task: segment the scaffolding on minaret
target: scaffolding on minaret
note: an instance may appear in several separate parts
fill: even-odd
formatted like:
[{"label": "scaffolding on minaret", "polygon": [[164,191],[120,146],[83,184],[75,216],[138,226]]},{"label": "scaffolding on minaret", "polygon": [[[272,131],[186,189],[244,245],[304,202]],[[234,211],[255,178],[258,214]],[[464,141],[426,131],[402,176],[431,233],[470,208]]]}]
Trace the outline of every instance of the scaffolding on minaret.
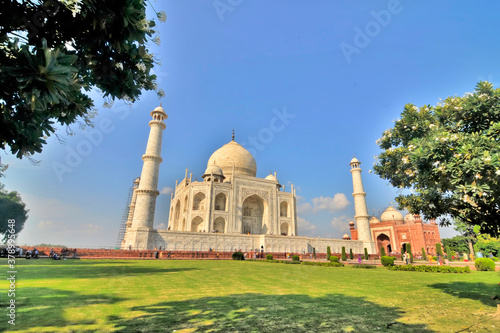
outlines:
[{"label": "scaffolding on minaret", "polygon": [[119,249],[121,248],[124,238],[126,230],[126,223],[128,218],[130,207],[130,205],[134,189],[134,185],[132,185],[129,190],[129,192],[126,205],[124,210],[123,211],[122,217],[119,230],[118,237],[116,245],[116,248]]}]

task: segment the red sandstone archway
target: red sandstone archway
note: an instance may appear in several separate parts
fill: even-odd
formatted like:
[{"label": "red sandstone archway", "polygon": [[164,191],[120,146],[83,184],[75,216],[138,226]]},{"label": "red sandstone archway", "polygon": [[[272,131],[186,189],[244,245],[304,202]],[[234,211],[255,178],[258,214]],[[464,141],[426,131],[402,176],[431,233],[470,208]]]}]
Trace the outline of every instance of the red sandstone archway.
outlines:
[{"label": "red sandstone archway", "polygon": [[390,238],[385,234],[379,234],[381,235],[377,236],[377,248],[379,252],[382,246],[383,247],[385,248],[386,254],[391,254],[389,253],[393,251],[392,250],[390,242]]}]

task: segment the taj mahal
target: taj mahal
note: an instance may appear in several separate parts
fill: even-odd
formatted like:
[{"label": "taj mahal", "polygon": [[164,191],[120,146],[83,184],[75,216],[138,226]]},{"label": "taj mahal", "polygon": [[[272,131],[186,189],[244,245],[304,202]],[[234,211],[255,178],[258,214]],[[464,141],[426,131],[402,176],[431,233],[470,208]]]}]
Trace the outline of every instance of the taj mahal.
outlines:
[{"label": "taj mahal", "polygon": [[361,174],[360,162],[354,157],[350,164],[353,183],[356,229],[352,221],[350,225],[352,238],[346,234],[342,239],[326,239],[301,236],[297,226],[296,191],[292,185],[288,193],[279,182],[276,173],[260,178],[256,177],[257,171],[257,164],[251,153],[235,141],[234,132],[231,140],[213,153],[209,159],[201,181],[193,181],[187,170],[184,179],[176,183],[174,191],[171,196],[168,226],[166,230],[153,229],[160,165],[162,161],[161,153],[163,132],[166,127],[165,121],[168,116],[160,105],[151,112],[150,132],[145,153],[142,157],[143,165],[141,176],[135,181],[126,224],[125,234],[121,245],[122,249],[150,250],[156,248],[174,251],[250,251],[312,253],[314,248],[317,252],[325,252],[328,245],[333,253],[340,253],[343,247],[356,253],[363,253],[365,248],[371,254],[377,253],[379,245],[370,228],[370,218],[367,209]]}]

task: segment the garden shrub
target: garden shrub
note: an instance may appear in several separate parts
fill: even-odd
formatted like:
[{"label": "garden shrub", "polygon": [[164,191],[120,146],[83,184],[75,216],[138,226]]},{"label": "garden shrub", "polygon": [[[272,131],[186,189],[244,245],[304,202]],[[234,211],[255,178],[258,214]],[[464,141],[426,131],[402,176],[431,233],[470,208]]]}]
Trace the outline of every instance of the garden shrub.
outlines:
[{"label": "garden shrub", "polygon": [[300,261],[300,259],[299,255],[293,255],[292,257],[292,261]]},{"label": "garden shrub", "polygon": [[369,260],[369,257],[367,249],[368,248],[364,248],[364,254],[365,260]]},{"label": "garden shrub", "polygon": [[233,253],[232,254],[232,259],[235,260],[244,260],[245,258],[244,259],[244,254],[242,252],[238,251],[237,251]]},{"label": "garden shrub", "polygon": [[331,250],[330,246],[327,246],[327,255],[326,259],[329,260],[331,255]]},{"label": "garden shrub", "polygon": [[494,271],[495,269],[495,262],[492,260],[488,258],[476,258],[475,261],[475,266],[477,271]]},{"label": "garden shrub", "polygon": [[394,266],[394,262],[395,258],[390,256],[382,256],[381,258],[381,262],[383,266],[387,267],[390,266]]},{"label": "garden shrub", "polygon": [[350,249],[349,257],[352,261],[353,259],[354,258],[352,249]]},{"label": "garden shrub", "polygon": [[443,255],[442,248],[440,243],[436,243],[435,249],[436,247],[436,253],[442,257],[443,257]]},{"label": "garden shrub", "polygon": [[449,247],[450,246],[445,246],[445,250],[447,259],[450,261],[452,261],[452,256],[451,251]]},{"label": "garden shrub", "polygon": [[380,249],[381,257],[384,256],[386,256],[385,248],[382,246]]},{"label": "garden shrub", "polygon": [[442,266],[417,265],[399,265],[395,266],[390,266],[386,268],[397,271],[412,271],[423,272],[444,273],[470,273],[471,271],[468,266],[464,267]]},{"label": "garden shrub", "polygon": [[271,254],[267,254],[266,257],[267,260],[273,260],[273,255]]},{"label": "garden shrub", "polygon": [[424,247],[421,248],[422,252],[422,258],[423,260],[427,260],[427,257]]},{"label": "garden shrub", "polygon": [[341,257],[342,261],[346,261],[347,259],[345,248],[343,245],[342,250]]},{"label": "garden shrub", "polygon": [[410,258],[409,259],[410,261],[408,262],[412,263],[414,262],[413,260],[413,256],[411,246],[412,245],[408,243],[406,246],[407,252]]},{"label": "garden shrub", "polygon": [[316,259],[316,251],[314,247],[313,250],[313,258]]},{"label": "garden shrub", "polygon": [[339,258],[336,256],[330,256],[330,262],[339,263]]}]

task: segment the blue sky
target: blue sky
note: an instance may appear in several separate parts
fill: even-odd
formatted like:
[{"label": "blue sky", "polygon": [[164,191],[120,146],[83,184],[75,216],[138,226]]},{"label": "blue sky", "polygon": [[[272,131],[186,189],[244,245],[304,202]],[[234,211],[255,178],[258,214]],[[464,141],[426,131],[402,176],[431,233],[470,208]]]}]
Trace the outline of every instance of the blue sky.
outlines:
[{"label": "blue sky", "polygon": [[[307,1],[222,0],[218,1],[153,1],[156,11],[166,11],[168,21],[159,24],[161,44],[150,46],[161,64],[155,69],[159,85],[167,93],[161,102],[168,116],[163,138],[163,162],[160,168],[159,188],[164,194],[158,196],[155,225],[167,224],[170,193],[176,179],[183,179],[186,167],[200,180],[210,155],[230,140],[233,127],[238,142],[254,153],[260,178],[276,170],[280,181],[289,190],[292,182],[297,188],[301,235],[339,238],[348,231],[348,224],[354,214],[349,163],[354,154],[362,162],[363,178],[369,212],[379,216],[399,192],[377,176],[368,172],[380,151],[375,142],[400,114],[407,103],[435,105],[439,99],[472,91],[479,80],[488,80],[498,87],[500,80],[498,61],[500,54],[498,14],[500,3],[492,1]],[[63,128],[58,133],[67,139],[64,145],[52,137],[42,153],[34,157],[42,162],[36,167],[26,160],[18,160],[7,152],[1,152],[2,162],[11,165],[2,180],[8,189],[19,191],[30,210],[28,221],[19,236],[19,244],[49,243],[83,247],[114,246],[132,182],[140,173],[149,130],[150,113],[160,102],[154,93],[149,92],[130,107],[117,101],[111,109],[103,108],[103,100],[95,95],[98,114],[93,128],[82,131],[73,126],[76,135],[67,137]],[[453,236],[453,230],[441,229],[442,237]]]}]

